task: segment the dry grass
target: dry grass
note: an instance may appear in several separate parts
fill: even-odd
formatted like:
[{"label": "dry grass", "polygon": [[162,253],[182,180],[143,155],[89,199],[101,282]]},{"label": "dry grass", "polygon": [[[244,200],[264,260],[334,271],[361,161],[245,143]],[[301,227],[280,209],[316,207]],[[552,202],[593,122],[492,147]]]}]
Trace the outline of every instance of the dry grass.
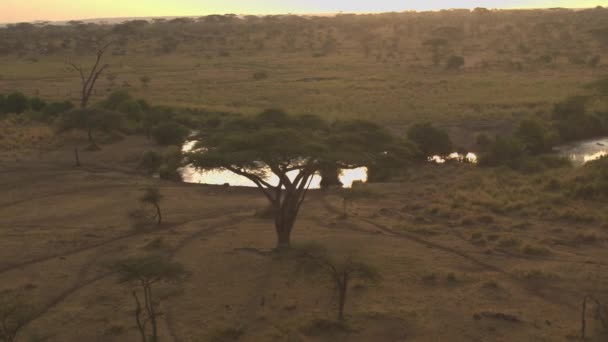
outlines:
[{"label": "dry grass", "polygon": [[[270,221],[253,215],[267,204],[255,189],[246,189],[160,183],[167,225],[158,231],[132,232],[126,212],[137,205],[139,191],[156,181],[133,174],[140,152],[151,147],[143,138],[130,138],[96,152],[82,152],[83,169],[73,169],[69,147],[45,154],[42,159],[2,160],[0,212],[0,289],[23,289],[39,314],[24,330],[22,337],[49,336],[49,341],[72,341],[101,338],[105,341],[123,341],[135,338],[131,296],[106,269],[116,259],[162,249],[184,265],[193,274],[177,294],[170,288],[158,288],[163,300],[163,339],[197,340],[290,341],[320,341],[340,339],[354,341],[415,339],[424,340],[562,340],[578,328],[580,297],[588,292],[605,299],[606,232],[594,222],[581,221],[573,224],[556,216],[543,217],[545,185],[531,176],[452,165],[418,167],[411,170],[411,179],[402,183],[369,185],[379,197],[358,200],[350,210],[358,214],[342,220],[340,196],[311,192],[295,229],[294,242],[317,241],[334,253],[345,255],[352,253],[378,268],[384,280],[375,287],[353,286],[347,307],[347,329],[324,323],[334,318],[335,297],[325,280],[298,273],[291,260],[272,258],[267,254],[276,241]],[[486,204],[490,196],[499,203],[524,202],[527,207],[494,213]],[[604,205],[586,202],[585,213],[603,218]],[[562,205],[551,210],[581,205],[578,201],[565,196]],[[509,192],[497,190],[509,178]],[[519,323],[508,322],[501,317],[517,317]],[[480,202],[481,193],[491,194]],[[580,243],[566,244],[574,238]]]},{"label": "dry grass", "polygon": [[[552,69],[543,69],[515,72],[491,69],[472,69],[459,72],[452,72],[424,67],[411,67],[404,64],[381,64],[348,52],[321,58],[313,58],[305,54],[267,54],[206,59],[202,56],[178,54],[151,58],[135,55],[109,57],[112,73],[119,77],[113,81],[102,79],[95,93],[95,100],[99,100],[109,92],[125,86],[134,94],[156,104],[199,107],[231,112],[252,113],[271,107],[279,107],[295,113],[310,112],[329,118],[361,118],[389,124],[403,134],[407,125],[420,121],[432,121],[449,128],[458,144],[472,144],[474,132],[503,132],[523,117],[549,111],[554,103],[568,96],[581,92],[580,86],[595,79],[600,71],[565,65]],[[76,100],[78,95],[78,76],[65,67],[65,60],[87,60],[80,56],[42,56],[36,63],[9,57],[0,58],[0,90],[20,90],[46,98]],[[252,75],[260,70],[267,71],[269,78],[256,81]],[[144,87],[139,80],[143,74],[151,78],[150,86]]]}]

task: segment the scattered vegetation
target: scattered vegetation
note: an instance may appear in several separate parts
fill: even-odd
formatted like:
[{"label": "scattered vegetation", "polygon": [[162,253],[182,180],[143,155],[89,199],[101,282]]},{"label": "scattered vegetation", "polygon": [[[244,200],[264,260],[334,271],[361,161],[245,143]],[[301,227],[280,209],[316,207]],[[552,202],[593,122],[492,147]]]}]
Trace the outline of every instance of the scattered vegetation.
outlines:
[{"label": "scattered vegetation", "polygon": [[152,288],[160,283],[176,283],[184,280],[187,274],[182,265],[169,261],[166,257],[159,255],[149,255],[149,256],[127,259],[120,262],[115,266],[120,275],[120,282],[127,284],[132,288],[132,295],[135,302],[135,309],[134,314],[137,327],[143,342],[158,342],[158,319],[160,315],[159,307],[160,305],[159,298],[153,295]]},{"label": "scattered vegetation", "polygon": [[317,269],[324,273],[332,283],[335,288],[337,299],[337,315],[338,321],[343,321],[348,291],[354,282],[364,282],[375,283],[379,281],[381,277],[377,270],[371,266],[365,263],[357,261],[351,256],[342,259],[331,256],[326,249],[320,246],[312,244],[299,246],[296,252],[300,261],[300,265],[312,270]]},{"label": "scattered vegetation", "polygon": [[17,336],[21,330],[28,321],[31,314],[31,309],[26,305],[20,301],[20,299],[10,292],[4,292],[0,294],[0,341],[5,342],[12,342],[16,341]]}]

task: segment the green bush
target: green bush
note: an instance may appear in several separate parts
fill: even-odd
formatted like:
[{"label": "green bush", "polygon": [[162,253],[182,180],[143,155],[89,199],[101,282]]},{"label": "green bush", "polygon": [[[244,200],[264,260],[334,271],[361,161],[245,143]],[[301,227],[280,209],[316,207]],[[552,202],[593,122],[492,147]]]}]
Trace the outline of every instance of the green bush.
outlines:
[{"label": "green bush", "polygon": [[479,166],[508,166],[514,168],[519,167],[525,155],[525,147],[518,139],[510,138],[497,137],[488,147],[486,152],[479,157]]},{"label": "green bush", "polygon": [[464,57],[460,56],[451,56],[447,59],[446,64],[446,69],[449,70],[459,70],[465,65],[465,61]]},{"label": "green bush", "polygon": [[604,199],[608,198],[608,157],[604,157],[592,162],[587,163],[580,171],[582,173],[574,179],[570,181],[571,194],[575,197],[588,200]]},{"label": "green bush", "polygon": [[29,102],[27,98],[23,93],[19,92],[14,92],[9,94],[4,101],[4,113],[13,113],[20,114],[27,110],[29,106]]},{"label": "green bush", "polygon": [[590,97],[582,96],[573,96],[555,105],[553,112],[553,116],[554,124],[562,141],[570,141],[584,139],[604,135],[608,130],[608,118],[601,116],[596,113],[588,113],[587,106],[590,101]]},{"label": "green bush", "polygon": [[595,55],[589,59],[587,63],[589,67],[594,68],[595,68],[598,66],[599,66],[601,59],[600,55]]},{"label": "green bush", "polygon": [[38,97],[34,97],[29,99],[29,108],[35,111],[42,111],[46,105],[46,102]]},{"label": "green bush", "polygon": [[478,133],[475,137],[475,141],[476,145],[481,151],[485,151],[492,142],[492,139],[485,133]]},{"label": "green bush", "polygon": [[152,132],[152,135],[154,139],[158,144],[166,146],[171,145],[176,145],[181,146],[189,134],[189,129],[175,122],[164,122],[155,127]]},{"label": "green bush", "polygon": [[159,152],[153,151],[146,151],[143,155],[140,164],[140,168],[147,172],[150,176],[151,175],[159,171],[160,167],[163,162],[163,158]]},{"label": "green bush", "polygon": [[528,119],[521,121],[515,133],[515,135],[523,144],[527,152],[531,154],[539,154],[551,151],[557,140],[555,135],[544,126],[537,120],[533,119]]},{"label": "green bush", "polygon": [[0,115],[4,114],[5,112],[5,108],[6,96],[4,94],[0,94]]},{"label": "green bush", "polygon": [[446,155],[453,152],[452,142],[447,132],[441,129],[435,128],[431,123],[424,123],[420,124],[415,124],[408,129],[407,134],[408,139],[412,141],[422,153],[424,158],[435,155]]},{"label": "green bush", "polygon": [[67,101],[55,102],[51,102],[46,105],[43,110],[44,114],[48,117],[55,117],[68,111],[73,110],[74,106],[72,102],[65,100]]}]

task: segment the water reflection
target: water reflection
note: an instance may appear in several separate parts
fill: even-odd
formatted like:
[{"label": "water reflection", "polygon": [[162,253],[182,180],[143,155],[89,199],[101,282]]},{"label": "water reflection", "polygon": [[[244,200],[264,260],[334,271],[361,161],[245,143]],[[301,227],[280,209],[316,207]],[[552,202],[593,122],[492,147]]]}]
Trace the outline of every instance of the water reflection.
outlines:
[{"label": "water reflection", "polygon": [[[257,187],[252,181],[245,177],[235,174],[230,171],[222,169],[218,169],[202,171],[195,168],[189,165],[180,169],[183,181],[187,183],[191,183],[217,185],[229,184],[231,186]],[[367,182],[368,178],[368,170],[365,166],[360,168],[340,170],[339,179],[345,188],[350,188],[356,182]],[[266,181],[273,185],[279,184],[279,178],[268,169],[266,170],[267,176]],[[311,180],[310,189],[319,189],[322,177],[316,173]],[[182,148],[183,153],[192,151],[197,141],[189,141],[184,144]],[[288,172],[288,176],[292,181],[297,176],[298,171]]]},{"label": "water reflection", "polygon": [[599,139],[594,139],[577,142],[557,147],[555,150],[561,155],[568,158],[577,166],[581,166],[588,162],[595,160],[608,155],[608,138],[597,138]]},{"label": "water reflection", "polygon": [[478,160],[477,155],[473,153],[467,153],[466,155],[455,152],[447,156],[441,156],[437,155],[429,157],[428,160],[429,162],[439,164],[443,164],[449,161],[463,162],[475,164],[479,161]]}]

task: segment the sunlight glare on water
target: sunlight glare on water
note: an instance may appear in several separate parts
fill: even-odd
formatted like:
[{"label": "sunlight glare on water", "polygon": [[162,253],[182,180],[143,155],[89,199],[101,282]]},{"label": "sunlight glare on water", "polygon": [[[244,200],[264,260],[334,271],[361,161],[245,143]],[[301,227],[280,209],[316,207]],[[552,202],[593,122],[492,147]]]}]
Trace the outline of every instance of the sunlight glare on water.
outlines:
[{"label": "sunlight glare on water", "polygon": [[[183,181],[187,183],[218,185],[228,184],[232,186],[257,187],[254,183],[245,177],[235,174],[230,171],[222,169],[206,170],[198,170],[189,164],[180,170]],[[368,178],[368,170],[365,166],[360,168],[340,170],[339,179],[345,188],[350,188],[354,182],[367,182]],[[321,175],[316,175],[311,179],[310,186],[311,189],[319,189],[321,182]],[[267,175],[266,181],[273,185],[277,185],[279,181],[278,177],[266,169]],[[192,151],[197,141],[187,141],[182,148],[183,153]],[[292,180],[297,176],[298,171],[288,172],[288,177]]]},{"label": "sunlight glare on water", "polygon": [[478,161],[477,155],[473,153],[468,153],[465,155],[455,152],[447,156],[443,156],[437,155],[429,157],[428,160],[429,162],[439,164],[443,164],[447,161],[467,162],[468,163],[476,164]]},{"label": "sunlight glare on water", "polygon": [[566,157],[572,161],[575,166],[581,166],[588,162],[596,160],[602,157],[608,156],[608,138],[600,138],[598,139],[594,139],[577,142],[557,147],[555,149],[561,156]]}]

